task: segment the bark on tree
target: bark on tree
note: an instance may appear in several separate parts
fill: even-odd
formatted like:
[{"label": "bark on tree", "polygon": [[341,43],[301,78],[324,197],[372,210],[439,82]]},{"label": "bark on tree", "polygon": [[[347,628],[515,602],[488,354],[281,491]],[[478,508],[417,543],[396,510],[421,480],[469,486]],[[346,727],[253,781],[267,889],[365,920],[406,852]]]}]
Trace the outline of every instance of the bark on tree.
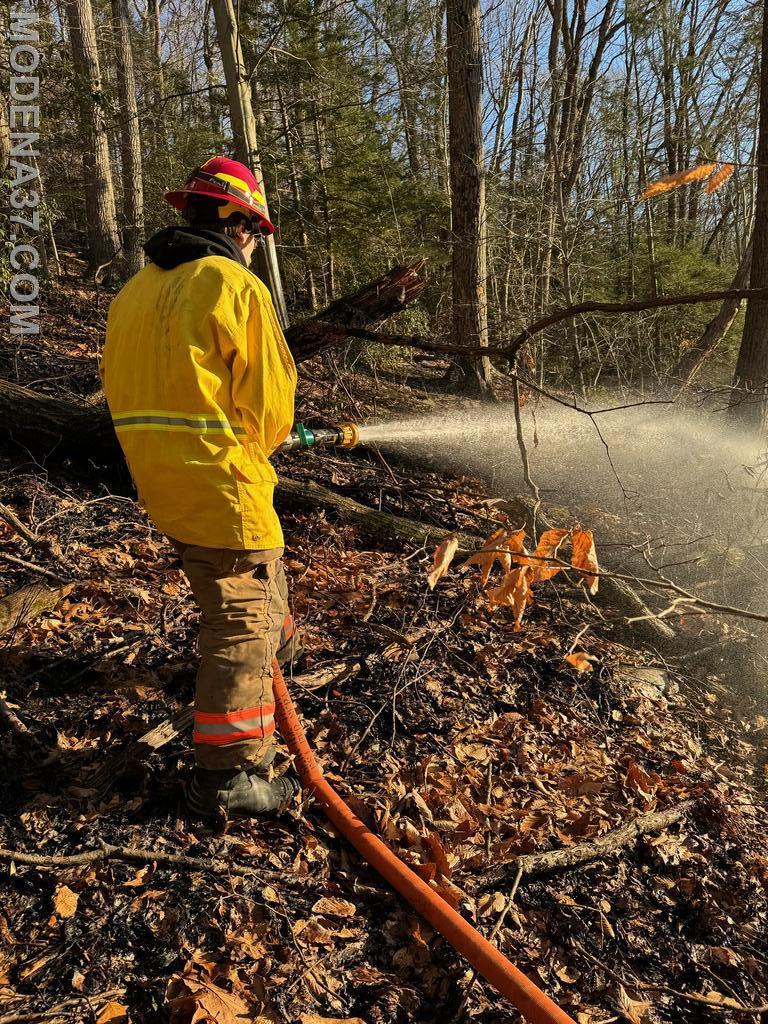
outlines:
[{"label": "bark on tree", "polygon": [[[245,70],[238,25],[232,0],[212,0],[218,39],[223,65],[234,138],[235,157],[249,167],[259,182],[264,182],[257,143],[256,120],[254,114],[248,77]],[[257,248],[254,259],[256,272],[262,278],[269,289],[277,315],[284,330],[289,323],[283,291],[274,238],[270,236]]]},{"label": "bark on tree", "polygon": [[[768,300],[751,298],[747,303],[744,328],[736,366],[730,403],[730,415],[742,427],[759,434],[765,434],[768,424]],[[757,190],[753,231],[750,287],[768,287],[768,0],[763,0],[763,8],[757,160]]]},{"label": "bark on tree", "polygon": [[85,190],[89,272],[94,272],[113,261],[120,248],[109,150],[102,99],[102,84],[95,29],[90,0],[68,0],[65,4],[77,84],[81,129],[84,142],[83,155],[83,176]]},{"label": "bark on tree", "polygon": [[[446,5],[449,102],[449,144],[453,249],[452,260],[452,342],[474,348],[488,345],[487,298],[487,252],[484,155],[482,115],[482,60],[480,0],[448,0]],[[468,390],[483,394],[489,392],[491,368],[489,357],[468,356],[457,359]]]},{"label": "bark on tree", "polygon": [[[307,226],[299,181],[299,175],[283,90],[279,70],[275,77],[277,96],[286,154],[288,160],[290,184],[296,219],[298,223],[301,258],[304,265],[306,293],[309,309],[314,313],[318,305]],[[278,59],[274,54],[275,65]]]},{"label": "bark on tree", "polygon": [[112,7],[117,87],[120,109],[121,153],[123,196],[123,229],[126,275],[132,275],[139,272],[144,264],[142,245],[144,230],[144,215],[142,153],[130,25],[130,15],[126,0],[112,0]]}]

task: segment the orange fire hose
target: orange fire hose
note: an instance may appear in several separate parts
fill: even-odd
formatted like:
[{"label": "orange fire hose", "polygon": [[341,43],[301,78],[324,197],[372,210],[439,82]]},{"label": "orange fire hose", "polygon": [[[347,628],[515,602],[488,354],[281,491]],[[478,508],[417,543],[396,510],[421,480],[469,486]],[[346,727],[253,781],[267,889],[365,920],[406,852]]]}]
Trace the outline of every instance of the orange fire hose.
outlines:
[{"label": "orange fire hose", "polygon": [[503,996],[519,1009],[532,1024],[575,1024],[575,1022],[403,862],[356,817],[324,777],[305,736],[279,665],[274,661],[274,691],[277,724],[295,760],[298,773],[304,788],[312,793],[337,831],[349,841],[372,867],[395,889]]}]

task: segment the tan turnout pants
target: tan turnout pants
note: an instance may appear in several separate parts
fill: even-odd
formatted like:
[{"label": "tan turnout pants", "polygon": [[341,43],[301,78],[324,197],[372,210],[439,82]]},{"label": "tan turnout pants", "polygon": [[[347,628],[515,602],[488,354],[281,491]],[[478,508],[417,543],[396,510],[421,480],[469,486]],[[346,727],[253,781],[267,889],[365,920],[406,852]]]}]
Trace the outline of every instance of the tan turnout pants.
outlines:
[{"label": "tan turnout pants", "polygon": [[201,612],[199,640],[200,665],[197,677],[193,739],[197,766],[207,769],[236,769],[269,764],[274,752],[275,711],[272,686],[273,660],[276,656],[281,663],[289,659],[299,647],[290,612],[287,585],[280,551],[242,551],[201,547],[173,541]]}]

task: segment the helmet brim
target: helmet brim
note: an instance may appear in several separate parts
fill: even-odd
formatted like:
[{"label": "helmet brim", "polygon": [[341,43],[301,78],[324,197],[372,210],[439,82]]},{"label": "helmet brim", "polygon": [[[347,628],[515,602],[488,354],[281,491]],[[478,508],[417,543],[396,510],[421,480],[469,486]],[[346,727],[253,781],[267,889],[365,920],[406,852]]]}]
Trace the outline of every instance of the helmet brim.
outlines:
[{"label": "helmet brim", "polygon": [[167,192],[164,196],[165,201],[179,211],[183,211],[186,207],[190,196],[209,198],[220,202],[233,203],[240,207],[250,215],[258,219],[263,234],[270,235],[276,231],[273,223],[259,211],[232,195],[223,196],[221,192],[197,188],[193,190],[185,189]]}]

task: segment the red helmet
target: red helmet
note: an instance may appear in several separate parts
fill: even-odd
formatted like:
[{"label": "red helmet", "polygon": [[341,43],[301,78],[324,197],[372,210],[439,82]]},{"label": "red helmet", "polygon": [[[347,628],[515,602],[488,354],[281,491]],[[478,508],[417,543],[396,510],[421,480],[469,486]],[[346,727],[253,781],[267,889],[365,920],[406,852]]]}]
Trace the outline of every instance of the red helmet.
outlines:
[{"label": "red helmet", "polygon": [[245,164],[217,155],[192,172],[182,189],[166,193],[164,199],[178,210],[184,210],[190,196],[198,196],[225,201],[234,208],[223,214],[235,212],[238,207],[246,210],[257,218],[263,234],[272,234],[275,229],[269,217],[263,188]]}]

